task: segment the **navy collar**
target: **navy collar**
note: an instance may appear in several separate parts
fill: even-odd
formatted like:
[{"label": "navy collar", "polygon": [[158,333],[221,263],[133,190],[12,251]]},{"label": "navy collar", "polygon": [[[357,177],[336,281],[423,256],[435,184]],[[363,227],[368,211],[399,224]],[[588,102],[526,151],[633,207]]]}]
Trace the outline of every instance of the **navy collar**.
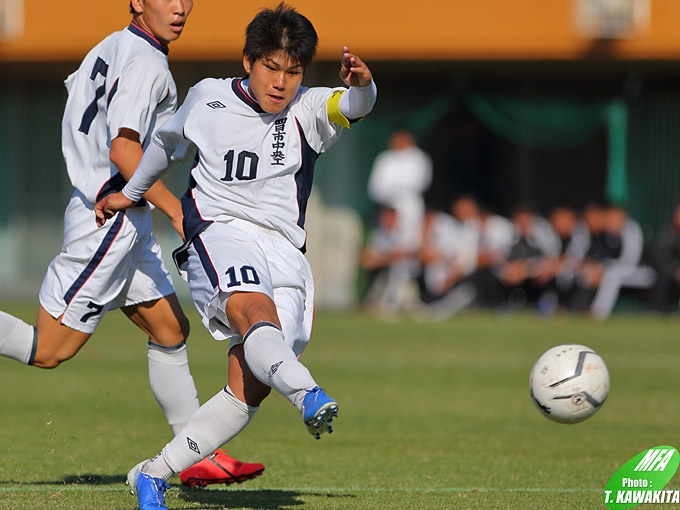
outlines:
[{"label": "navy collar", "polygon": [[247,90],[247,86],[248,80],[246,79],[241,78],[237,79],[232,79],[232,89],[236,96],[247,105],[257,113],[266,113],[255,99],[251,97]]},{"label": "navy collar", "polygon": [[128,27],[129,31],[145,40],[155,48],[163,53],[167,56],[169,52],[168,47],[160,42],[155,37],[133,21]]}]

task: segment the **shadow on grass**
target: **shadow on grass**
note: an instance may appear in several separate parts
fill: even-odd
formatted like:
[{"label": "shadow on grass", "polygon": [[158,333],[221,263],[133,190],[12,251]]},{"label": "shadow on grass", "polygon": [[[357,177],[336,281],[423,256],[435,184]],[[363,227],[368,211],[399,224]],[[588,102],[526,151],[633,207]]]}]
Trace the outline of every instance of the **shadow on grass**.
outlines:
[{"label": "shadow on grass", "polygon": [[[177,490],[176,497],[193,505],[201,505],[200,508],[211,509],[209,508],[223,509],[227,503],[229,507],[263,510],[280,510],[304,506],[306,497],[333,499],[338,498],[356,498],[351,494],[337,494],[315,491],[307,491],[272,489],[257,489],[249,490],[224,488],[216,489],[190,489],[177,485],[173,485],[173,490]],[[85,474],[66,476],[61,480],[45,481],[19,482],[0,480],[0,486],[12,485],[17,486],[42,486],[87,485],[97,486],[120,485],[123,489],[126,479],[126,475],[98,475]]]},{"label": "shadow on grass", "polygon": [[237,489],[217,490],[195,489],[188,489],[182,488],[179,498],[189,503],[204,505],[209,509],[215,504],[215,508],[224,509],[227,502],[229,507],[242,508],[250,508],[260,510],[277,510],[303,506],[306,504],[304,497],[309,496],[317,498],[354,498],[355,496],[348,494],[336,494],[273,489],[241,490]]},{"label": "shadow on grass", "polygon": [[86,474],[82,475],[70,475],[66,476],[61,480],[50,480],[32,481],[28,482],[24,481],[0,480],[0,486],[14,485],[41,486],[77,485],[106,485],[125,484],[126,479],[126,475],[95,475]]}]

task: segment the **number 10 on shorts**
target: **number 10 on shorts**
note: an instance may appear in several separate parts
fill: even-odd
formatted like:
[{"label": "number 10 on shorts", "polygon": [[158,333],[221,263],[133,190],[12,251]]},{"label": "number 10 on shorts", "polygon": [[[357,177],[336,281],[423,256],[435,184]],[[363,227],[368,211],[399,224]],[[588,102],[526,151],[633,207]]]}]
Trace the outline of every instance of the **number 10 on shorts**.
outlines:
[{"label": "number 10 on shorts", "polygon": [[239,269],[239,275],[237,275],[237,269],[233,266],[229,267],[225,273],[229,279],[227,286],[228,288],[240,286],[243,283],[247,284],[260,285],[260,280],[256,271],[252,266],[244,265]]}]

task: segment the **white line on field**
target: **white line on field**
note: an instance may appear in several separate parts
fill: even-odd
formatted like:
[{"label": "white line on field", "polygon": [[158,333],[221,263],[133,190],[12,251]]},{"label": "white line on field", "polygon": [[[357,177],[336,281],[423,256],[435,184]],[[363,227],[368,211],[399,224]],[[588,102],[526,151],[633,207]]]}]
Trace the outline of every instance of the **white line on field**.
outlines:
[{"label": "white line on field", "polygon": [[[511,488],[463,487],[430,488],[412,487],[386,488],[376,488],[354,487],[350,488],[328,487],[287,487],[231,488],[219,486],[207,489],[213,491],[255,492],[266,491],[315,492],[334,493],[370,492],[377,493],[403,492],[426,493],[526,493],[585,493],[602,492],[604,488],[547,488],[533,487]],[[81,492],[117,492],[130,491],[127,488],[84,484],[54,485],[42,485],[24,484],[20,485],[0,485],[0,492],[33,492],[56,491]]]}]

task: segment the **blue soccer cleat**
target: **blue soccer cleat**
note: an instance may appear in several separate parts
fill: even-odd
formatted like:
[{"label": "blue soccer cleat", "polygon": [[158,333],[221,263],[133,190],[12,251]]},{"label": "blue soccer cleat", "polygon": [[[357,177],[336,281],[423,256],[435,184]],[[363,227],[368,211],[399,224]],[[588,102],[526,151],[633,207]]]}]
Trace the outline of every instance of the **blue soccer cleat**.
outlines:
[{"label": "blue soccer cleat", "polygon": [[302,407],[303,420],[306,425],[308,430],[316,439],[320,439],[320,435],[325,432],[332,433],[332,428],[331,423],[334,417],[338,417],[338,404],[324,392],[322,388],[317,386],[312,389],[307,391],[307,393],[303,400]]},{"label": "blue soccer cleat", "polygon": [[136,494],[138,499],[138,505],[140,510],[167,510],[165,503],[165,491],[171,487],[163,479],[151,477],[150,475],[141,472],[141,468],[148,460],[140,462],[128,472],[126,484],[130,486],[132,494]]}]

